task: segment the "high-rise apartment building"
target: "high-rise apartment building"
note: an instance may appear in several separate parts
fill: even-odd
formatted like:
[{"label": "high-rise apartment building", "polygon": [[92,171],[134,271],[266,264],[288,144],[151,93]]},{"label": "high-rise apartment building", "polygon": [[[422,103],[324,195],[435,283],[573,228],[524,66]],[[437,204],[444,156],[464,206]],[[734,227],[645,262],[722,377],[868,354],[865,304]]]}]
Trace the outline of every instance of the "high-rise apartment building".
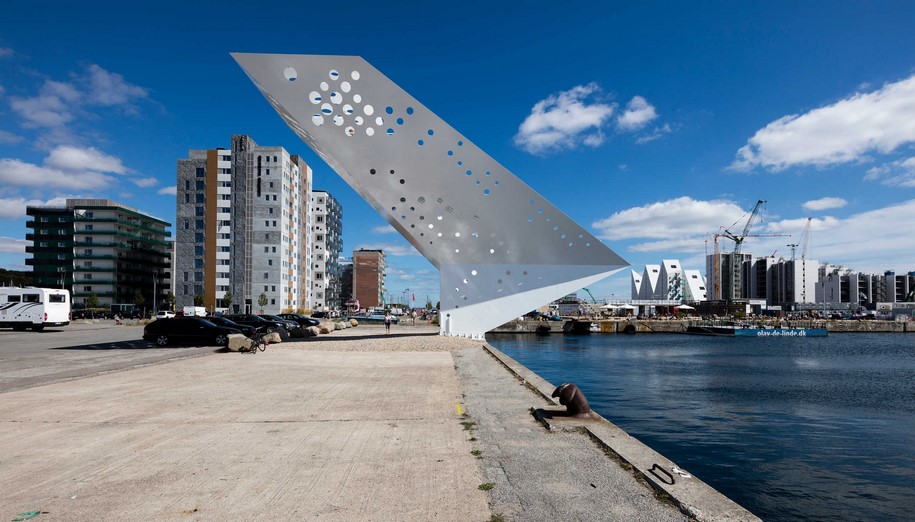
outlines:
[{"label": "high-rise apartment building", "polygon": [[360,304],[362,308],[376,307],[383,305],[383,294],[385,290],[385,256],[383,250],[358,250],[353,252],[353,289],[354,297]]},{"label": "high-rise apartment building", "polygon": [[174,279],[177,307],[188,306],[200,301],[210,310],[227,309],[231,312],[253,312],[276,313],[310,308],[309,291],[311,284],[311,250],[308,241],[311,219],[309,204],[311,194],[312,170],[296,155],[289,154],[284,148],[259,146],[248,135],[232,135],[230,149],[190,150],[188,159],[177,161],[176,258]]},{"label": "high-rise apartment building", "polygon": [[315,310],[340,309],[344,306],[341,298],[342,288],[342,271],[339,259],[342,248],[342,208],[334,197],[327,192],[314,190],[311,196],[312,227],[311,242],[313,248],[312,269],[312,289],[311,298]]},{"label": "high-rise apartment building", "polygon": [[36,286],[69,289],[74,303],[83,305],[92,293],[98,298],[98,305],[125,308],[137,307],[152,310],[160,305],[168,291],[167,272],[170,266],[171,244],[165,240],[171,235],[166,229],[170,223],[105,199],[67,199],[64,206],[28,206],[26,213],[34,218],[25,224],[31,231],[25,238],[33,243],[25,248],[32,255],[25,263],[33,267],[33,282]]}]

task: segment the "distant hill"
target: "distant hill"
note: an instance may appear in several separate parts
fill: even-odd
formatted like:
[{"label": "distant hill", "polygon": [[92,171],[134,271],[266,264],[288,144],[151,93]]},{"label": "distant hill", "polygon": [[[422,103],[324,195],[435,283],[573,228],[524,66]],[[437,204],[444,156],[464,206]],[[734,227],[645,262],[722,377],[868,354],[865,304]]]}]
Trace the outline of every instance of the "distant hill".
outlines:
[{"label": "distant hill", "polygon": [[0,268],[0,286],[14,286],[18,287],[23,286],[28,286],[32,285],[32,273],[29,271],[16,271]]}]

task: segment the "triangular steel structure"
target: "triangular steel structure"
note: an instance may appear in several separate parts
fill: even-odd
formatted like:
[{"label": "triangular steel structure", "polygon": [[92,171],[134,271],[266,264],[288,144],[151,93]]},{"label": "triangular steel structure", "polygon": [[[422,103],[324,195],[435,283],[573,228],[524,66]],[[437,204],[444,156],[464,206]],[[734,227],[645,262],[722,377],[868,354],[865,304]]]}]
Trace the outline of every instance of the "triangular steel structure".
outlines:
[{"label": "triangular steel structure", "polygon": [[360,57],[235,53],[231,54],[290,128],[441,272],[441,334],[481,338],[489,330],[550,301],[601,280],[629,264],[539,194]]}]

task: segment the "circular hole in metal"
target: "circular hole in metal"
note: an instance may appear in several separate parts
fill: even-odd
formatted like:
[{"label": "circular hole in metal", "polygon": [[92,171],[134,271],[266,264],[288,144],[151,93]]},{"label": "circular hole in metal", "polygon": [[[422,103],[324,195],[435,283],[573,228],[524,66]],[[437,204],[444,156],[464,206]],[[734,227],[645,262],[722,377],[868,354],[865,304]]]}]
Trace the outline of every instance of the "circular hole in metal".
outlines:
[{"label": "circular hole in metal", "polygon": [[566,234],[561,234],[561,239],[565,239],[566,238]]},{"label": "circular hole in metal", "polygon": [[437,237],[442,237],[443,235],[443,233],[439,232],[438,234],[437,232]]},{"label": "circular hole in metal", "polygon": [[399,182],[401,184],[405,184],[405,180],[404,179],[400,179]]},{"label": "circular hole in metal", "polygon": [[589,242],[585,244],[586,247],[590,247],[591,245],[591,243]]},{"label": "circular hole in metal", "polygon": [[329,71],[329,76],[331,80],[337,80],[339,77],[339,73],[337,70],[333,70],[333,69]]},{"label": "circular hole in metal", "polygon": [[449,156],[453,156],[453,151],[449,150],[448,152],[447,150],[447,155]]},{"label": "circular hole in metal", "polygon": [[350,92],[351,88],[351,86],[349,82],[345,81],[343,82],[342,82],[340,87],[342,92],[346,93]]},{"label": "circular hole in metal", "polygon": [[437,220],[441,221],[442,219],[443,221],[443,216],[439,215],[438,217],[437,215]]},{"label": "circular hole in metal", "polygon": [[462,141],[458,141],[457,144],[459,147],[463,145],[463,142]]},{"label": "circular hole in metal", "polygon": [[403,125],[404,121],[403,118],[398,118],[397,117],[396,122],[398,125]]},{"label": "circular hole in metal", "polygon": [[472,238],[476,239],[477,238],[479,237],[478,233],[475,233],[475,232],[471,234]]},{"label": "circular hole in metal", "polygon": [[[406,201],[407,200],[403,197],[401,197],[400,199],[400,203],[401,201],[402,203]],[[412,210],[412,207],[411,208]]]},{"label": "circular hole in metal", "polygon": [[424,204],[425,202],[425,198],[422,196],[421,196],[417,198],[417,200],[420,204]]},{"label": "circular hole in metal", "polygon": [[569,242],[568,245],[568,247],[572,247],[573,246],[573,242]]},{"label": "circular hole in metal", "polygon": [[463,284],[468,284],[468,280],[466,278],[464,279],[463,280]]},{"label": "circular hole in metal", "polygon": [[393,135],[394,133],[394,129],[392,128],[388,128],[386,132],[389,135]]},{"label": "circular hole in metal", "polygon": [[333,104],[340,104],[343,100],[342,95],[341,95],[337,92],[332,92],[330,96],[330,99]]},{"label": "circular hole in metal", "polygon": [[483,194],[486,195],[490,195],[491,192],[490,189],[484,189]]},{"label": "circular hole in metal", "polygon": [[476,180],[475,183],[476,185],[480,185],[481,184],[480,180]]},{"label": "circular hole in metal", "polygon": [[370,116],[374,113],[374,109],[373,106],[367,104],[363,107],[363,111],[365,115]]},{"label": "circular hole in metal", "polygon": [[429,136],[433,136],[434,135],[434,131],[431,129],[430,128],[427,132],[427,133]]},{"label": "circular hole in metal", "polygon": [[554,225],[552,229],[554,231],[558,231],[559,227],[555,225]]},{"label": "circular hole in metal", "polygon": [[393,114],[393,108],[389,106],[387,108],[386,106],[385,112],[390,115]]},{"label": "circular hole in metal", "polygon": [[320,126],[324,124],[324,120],[323,116],[319,114],[316,114],[312,116],[312,121],[314,125],[319,126]]},{"label": "circular hole in metal", "polygon": [[501,279],[497,279],[497,284],[502,284],[503,280]]},{"label": "circular hole in metal", "polygon": [[354,123],[357,125],[361,126],[362,125],[364,121],[362,117],[360,116],[356,116],[354,119]]},{"label": "circular hole in metal", "polygon": [[353,97],[353,101],[356,103],[361,103],[362,99],[361,95],[359,94],[354,94]]},{"label": "circular hole in metal", "polygon": [[351,78],[355,81],[358,81],[360,78],[360,74],[359,72],[354,70],[351,74]]},{"label": "circular hole in metal", "polygon": [[321,102],[322,98],[320,94],[316,91],[312,91],[309,95],[309,99],[313,104],[317,104]]},{"label": "circular hole in metal", "polygon": [[375,118],[375,124],[380,126],[384,124],[384,119],[380,116]]},{"label": "circular hole in metal", "polygon": [[367,127],[366,130],[366,134],[369,136],[373,136],[375,131],[374,128],[370,127]]},{"label": "circular hole in metal", "polygon": [[411,115],[415,112],[414,111],[413,107],[407,107],[406,110],[406,114]]},{"label": "circular hole in metal", "polygon": [[462,161],[458,161],[457,164],[458,166],[459,164],[459,166],[463,164]]},{"label": "circular hole in metal", "polygon": [[329,88],[329,86],[327,82],[321,82],[321,83],[319,86],[322,91],[327,91]]},{"label": "circular hole in metal", "polygon": [[392,169],[388,172],[392,175],[395,174],[395,170]]},{"label": "circular hole in metal", "polygon": [[345,130],[346,135],[351,137],[355,135],[356,131],[354,127],[350,126],[347,126]]},{"label": "circular hole in metal", "polygon": [[429,229],[433,229],[434,227],[434,225],[430,223],[428,226]]},{"label": "circular hole in metal", "polygon": [[419,142],[417,142],[419,146],[423,146],[424,145],[424,141],[421,139],[419,140],[417,141]]},{"label": "circular hole in metal", "polygon": [[491,249],[489,250],[490,254],[494,254],[495,252],[495,250],[493,249]]},{"label": "circular hole in metal", "polygon": [[353,107],[349,104],[344,104],[342,108],[343,113],[347,115],[351,115],[353,112]]},{"label": "circular hole in metal", "polygon": [[529,217],[528,220],[528,222],[532,222],[533,221],[533,217]]},{"label": "circular hole in metal", "polygon": [[506,275],[511,275],[511,271],[506,271]]},{"label": "circular hole in metal", "polygon": [[455,234],[454,234],[456,238],[460,238],[461,237],[461,233],[459,232],[455,232]]},{"label": "circular hole in metal", "polygon": [[374,169],[370,169],[370,174],[374,175],[375,173],[376,175],[376,170]]},{"label": "circular hole in metal", "polygon": [[325,115],[329,115],[333,113],[333,109],[332,105],[328,103],[324,103],[321,107],[321,112]]},{"label": "circular hole in metal", "polygon": [[335,115],[333,119],[334,124],[338,126],[342,126],[344,122],[344,118],[340,115]]},{"label": "circular hole in metal", "polygon": [[290,81],[295,81],[297,78],[297,74],[296,70],[292,67],[286,67],[283,72],[286,79]]},{"label": "circular hole in metal", "polygon": [[459,249],[455,249],[454,251],[455,253],[459,253],[460,251]]}]

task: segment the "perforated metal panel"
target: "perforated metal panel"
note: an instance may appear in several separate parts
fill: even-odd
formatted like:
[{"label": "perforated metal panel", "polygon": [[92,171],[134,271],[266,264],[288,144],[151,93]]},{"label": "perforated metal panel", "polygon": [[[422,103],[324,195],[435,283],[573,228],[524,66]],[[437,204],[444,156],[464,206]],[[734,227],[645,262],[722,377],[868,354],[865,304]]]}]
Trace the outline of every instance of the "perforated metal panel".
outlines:
[{"label": "perforated metal panel", "polygon": [[481,337],[486,331],[543,304],[603,278],[628,265],[625,261],[531,188],[361,58],[340,56],[237,54],[232,55],[291,129],[441,272],[442,334]]}]

